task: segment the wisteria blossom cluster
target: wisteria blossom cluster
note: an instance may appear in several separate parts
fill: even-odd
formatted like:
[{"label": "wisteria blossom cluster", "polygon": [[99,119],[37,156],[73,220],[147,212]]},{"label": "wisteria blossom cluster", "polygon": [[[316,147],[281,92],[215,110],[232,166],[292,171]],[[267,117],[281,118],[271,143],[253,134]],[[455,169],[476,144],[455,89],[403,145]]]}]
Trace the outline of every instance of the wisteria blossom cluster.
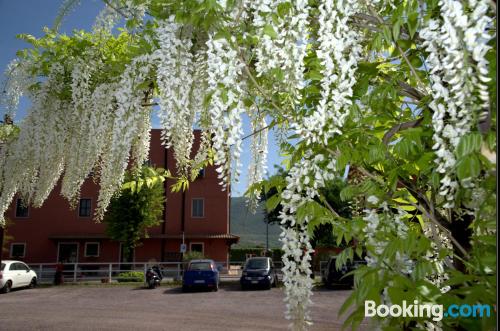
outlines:
[{"label": "wisteria blossom cluster", "polygon": [[[215,39],[211,37],[207,42],[207,63],[208,89],[211,94],[211,100],[208,109],[210,116],[212,125],[211,130],[213,134],[212,141],[212,145],[215,152],[215,163],[221,185],[225,188],[228,183],[231,161],[235,161],[234,172],[232,175],[234,180],[238,179],[241,168],[241,161],[240,161],[242,138],[243,133],[241,116],[246,109],[243,102],[242,70],[244,65],[239,57],[238,51],[233,48],[226,39]],[[220,86],[224,87],[224,91],[221,90]]]},{"label": "wisteria blossom cluster", "polygon": [[65,135],[68,129],[68,123],[60,115],[63,109],[69,108],[69,104],[51,96],[61,92],[62,87],[60,81],[65,72],[62,66],[56,64],[51,68],[47,78],[40,88],[31,94],[32,106],[30,113],[22,124],[19,137],[3,147],[0,155],[1,171],[0,185],[1,189],[0,202],[0,224],[4,221],[3,216],[15,194],[19,193],[25,201],[29,201],[36,206],[40,206],[52,190],[63,169],[66,147]]},{"label": "wisteria blossom cluster", "polygon": [[283,260],[284,265],[282,269],[285,288],[287,310],[286,318],[292,321],[291,328],[295,330],[301,330],[311,323],[308,307],[312,304],[310,298],[312,285],[310,259],[312,249],[307,229],[309,219],[299,220],[295,217],[297,210],[307,202],[312,200],[319,195],[319,190],[324,187],[327,181],[334,179],[335,164],[335,160],[326,158],[322,153],[314,156],[308,154],[298,163],[291,168],[286,179],[287,187],[282,193],[282,210],[279,215],[282,226],[282,233],[279,239],[284,243],[282,247],[284,251]]},{"label": "wisteria blossom cluster", "polygon": [[5,79],[1,81],[3,91],[0,95],[0,104],[4,106],[6,113],[13,115],[15,112],[19,103],[20,97],[27,92],[28,87],[34,82],[33,78],[29,74],[28,69],[32,63],[22,62],[17,59],[15,59],[10,62],[5,70]]},{"label": "wisteria blossom cluster", "polygon": [[[304,59],[306,54],[308,41],[308,17],[310,9],[306,0],[299,0],[291,2],[280,0],[276,1],[270,0],[260,0],[256,1],[250,1],[250,6],[253,13],[253,24],[258,31],[259,41],[255,51],[257,59],[256,66],[256,70],[259,76],[272,70],[280,69],[284,76],[283,80],[292,94],[299,98],[299,92],[304,86]],[[277,9],[280,4],[290,4],[290,9],[282,16],[276,17]]]},{"label": "wisteria blossom cluster", "polygon": [[459,184],[455,178],[454,169],[457,161],[454,152],[462,136],[467,135],[484,111],[488,112],[489,98],[486,84],[489,80],[487,73],[488,62],[485,58],[485,53],[491,48],[487,44],[490,38],[486,31],[487,27],[491,24],[491,20],[486,14],[489,7],[488,1],[470,1],[464,5],[460,0],[440,0],[440,20],[429,20],[426,27],[419,33],[424,40],[424,45],[429,53],[427,61],[430,67],[433,100],[429,105],[433,109],[434,147],[437,157],[438,171],[444,175],[441,181],[441,189],[440,194],[446,198],[445,208],[454,208],[455,194]]},{"label": "wisteria blossom cluster", "polygon": [[194,136],[192,129],[197,109],[193,107],[191,95],[195,84],[193,80],[194,63],[191,51],[192,43],[189,35],[181,36],[182,26],[174,22],[174,17],[170,17],[167,22],[163,23],[156,31],[159,47],[153,54],[157,63],[157,82],[160,93],[160,111],[159,115],[162,126],[162,138],[166,148],[172,148],[180,174],[187,174],[188,170]]},{"label": "wisteria blossom cluster", "polygon": [[65,157],[65,169],[61,187],[61,195],[70,201],[74,206],[79,198],[81,186],[90,172],[97,168],[99,157],[107,145],[113,129],[113,122],[112,113],[114,100],[113,96],[118,87],[115,83],[104,83],[91,90],[90,81],[92,77],[103,65],[98,61],[90,61],[84,62],[80,60],[75,65],[71,74],[72,78],[72,104],[70,108],[70,115],[65,118],[71,129],[76,131],[68,142],[68,150],[78,150],[80,153],[68,153]]},{"label": "wisteria blossom cluster", "polygon": [[[367,201],[381,209],[382,213],[378,212],[377,209],[366,209],[363,219],[367,222],[364,231],[366,237],[367,257],[366,255],[367,266],[376,266],[380,263],[379,258],[390,241],[390,237],[386,237],[387,233],[396,237],[403,238],[407,237],[408,227],[403,219],[406,213],[405,211],[399,209],[397,214],[390,211],[386,202],[379,203],[379,199],[374,196],[369,196]],[[399,270],[402,274],[410,275],[414,268],[414,261],[407,256],[397,253],[395,261],[385,261],[393,266],[395,270]]]},{"label": "wisteria blossom cluster", "polygon": [[[127,66],[118,83],[120,87],[115,93],[114,97],[116,101],[116,108],[114,112],[114,121],[109,150],[101,155],[103,159],[100,175],[100,189],[97,203],[96,218],[102,219],[113,194],[119,190],[120,186],[123,181],[125,172],[129,161],[129,157],[132,144],[136,142],[136,147],[140,149],[135,153],[137,157],[136,164],[143,164],[146,159],[149,148],[149,130],[144,133],[144,122],[147,114],[147,118],[149,118],[149,108],[142,105],[148,102],[147,92],[137,87],[144,83],[148,78],[152,69],[152,60],[150,56],[144,55],[136,58]],[[142,137],[143,141],[135,141],[138,136]]]},{"label": "wisteria blossom cluster", "polygon": [[323,66],[321,84],[321,99],[318,105],[309,116],[303,117],[299,123],[295,126],[295,130],[309,143],[319,142],[325,144],[335,134],[341,134],[341,130],[348,115],[352,104],[352,88],[356,82],[357,63],[361,57],[361,35],[359,31],[348,26],[348,22],[361,8],[359,1],[352,0],[343,2],[323,1],[319,7],[319,23],[317,56]]},{"label": "wisteria blossom cluster", "polygon": [[[252,157],[248,169],[248,187],[250,188],[264,179],[265,172],[267,168],[268,140],[268,135],[267,124],[264,116],[259,116],[258,113],[251,122],[252,131],[257,133],[252,137],[251,148]],[[250,193],[250,197],[248,203],[249,209],[253,211],[256,209],[261,193],[258,189],[254,189],[254,191]]]},{"label": "wisteria blossom cluster", "polygon": [[431,249],[427,253],[426,258],[433,263],[436,274],[429,276],[429,280],[443,292],[446,292],[450,290],[450,286],[445,286],[444,283],[448,278],[448,274],[444,270],[452,264],[452,259],[449,255],[443,259],[439,258],[440,251],[445,250],[452,251],[452,244],[448,234],[447,234],[437,226],[433,224],[427,224],[423,230],[424,235],[431,240]]}]

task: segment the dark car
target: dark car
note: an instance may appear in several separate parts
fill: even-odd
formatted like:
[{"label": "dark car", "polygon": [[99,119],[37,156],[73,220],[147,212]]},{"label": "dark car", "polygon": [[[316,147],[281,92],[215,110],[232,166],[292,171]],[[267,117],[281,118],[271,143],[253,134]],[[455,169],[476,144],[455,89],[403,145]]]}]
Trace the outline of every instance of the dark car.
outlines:
[{"label": "dark car", "polygon": [[214,261],[206,259],[207,260],[192,260],[189,264],[183,275],[183,283],[182,287],[183,291],[186,291],[197,288],[211,289],[212,290],[217,291],[219,287],[219,270],[216,265]]},{"label": "dark car", "polygon": [[322,278],[324,285],[328,288],[332,288],[336,286],[341,286],[352,287],[354,283],[354,279],[352,274],[347,276],[345,275],[354,270],[361,265],[366,264],[366,261],[362,260],[349,261],[338,270],[337,271],[336,264],[336,257],[330,257],[327,265],[323,273]]},{"label": "dark car", "polygon": [[243,269],[241,278],[240,279],[240,283],[243,290],[252,287],[263,287],[269,289],[277,285],[278,279],[274,265],[272,259],[268,257],[254,257],[247,260]]}]

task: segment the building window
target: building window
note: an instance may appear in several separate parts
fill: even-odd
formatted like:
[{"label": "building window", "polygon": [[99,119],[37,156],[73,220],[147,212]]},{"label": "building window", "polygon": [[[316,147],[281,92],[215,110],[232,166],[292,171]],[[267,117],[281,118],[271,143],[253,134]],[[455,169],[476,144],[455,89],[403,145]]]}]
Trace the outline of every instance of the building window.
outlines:
[{"label": "building window", "polygon": [[24,243],[12,243],[10,247],[10,257],[15,258],[24,258],[25,256],[26,244]]},{"label": "building window", "polygon": [[99,253],[100,245],[98,242],[86,242],[85,245],[85,257],[99,257]]},{"label": "building window", "polygon": [[19,218],[27,218],[29,215],[29,207],[21,200],[23,199],[17,199],[16,204],[16,217]]},{"label": "building window", "polygon": [[204,216],[204,199],[202,198],[194,198],[196,199],[192,199],[192,217],[197,218],[203,218]]},{"label": "building window", "polygon": [[79,216],[82,217],[90,217],[91,215],[91,199],[83,198],[85,199],[80,199],[79,210]]},{"label": "building window", "polygon": [[199,252],[203,254],[204,254],[204,244],[202,243],[190,243],[190,251],[193,252]]},{"label": "building window", "polygon": [[203,167],[201,170],[200,168],[198,175],[197,174],[197,179],[201,179],[205,177],[205,170]]}]

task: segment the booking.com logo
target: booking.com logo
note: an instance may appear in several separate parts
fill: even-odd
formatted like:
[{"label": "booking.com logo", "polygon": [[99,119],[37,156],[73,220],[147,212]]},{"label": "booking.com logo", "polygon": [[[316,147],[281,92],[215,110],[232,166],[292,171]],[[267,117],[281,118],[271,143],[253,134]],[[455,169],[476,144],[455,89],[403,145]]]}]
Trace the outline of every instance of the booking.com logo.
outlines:
[{"label": "booking.com logo", "polygon": [[365,303],[365,317],[372,317],[376,316],[381,317],[385,317],[389,316],[394,317],[425,317],[432,318],[433,321],[439,321],[446,317],[456,318],[461,317],[491,317],[491,306],[486,304],[476,304],[472,305],[464,304],[459,305],[455,304],[451,305],[445,310],[443,305],[424,303],[419,303],[417,299],[411,304],[409,304],[404,300],[401,305],[394,304],[390,305],[385,305],[383,304],[377,305],[375,301],[367,300]]}]

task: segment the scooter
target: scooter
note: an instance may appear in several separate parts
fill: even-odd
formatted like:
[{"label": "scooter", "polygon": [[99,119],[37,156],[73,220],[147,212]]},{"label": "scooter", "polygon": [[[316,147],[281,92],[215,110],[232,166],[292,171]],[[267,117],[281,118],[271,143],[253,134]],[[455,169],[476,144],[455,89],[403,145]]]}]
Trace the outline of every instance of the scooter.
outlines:
[{"label": "scooter", "polygon": [[146,272],[146,283],[149,289],[153,289],[160,285],[162,278],[162,274],[158,266],[152,266],[154,267],[149,267]]}]

